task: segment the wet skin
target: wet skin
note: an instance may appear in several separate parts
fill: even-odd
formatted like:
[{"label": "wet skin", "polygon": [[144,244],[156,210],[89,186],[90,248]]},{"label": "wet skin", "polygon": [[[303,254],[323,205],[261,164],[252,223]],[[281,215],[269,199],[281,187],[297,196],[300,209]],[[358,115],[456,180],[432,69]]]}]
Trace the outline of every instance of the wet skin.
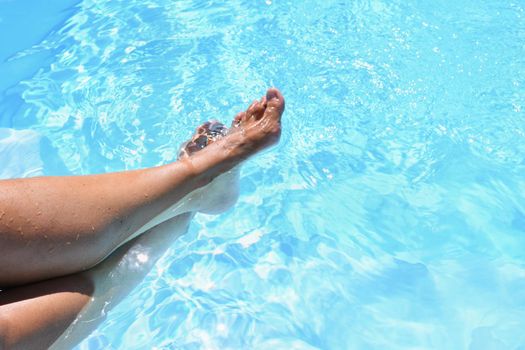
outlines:
[{"label": "wet skin", "polygon": [[61,177],[41,177],[0,181],[0,287],[19,285],[85,270],[97,264],[159,214],[191,192],[209,183],[216,177],[230,170],[253,154],[277,142],[281,131],[280,119],[284,108],[284,99],[278,90],[270,89],[265,97],[255,102],[244,112],[235,117],[234,124],[226,136],[191,156],[167,165],[139,170],[98,175]]},{"label": "wet skin", "polygon": [[[281,133],[281,117],[284,110],[284,98],[277,89],[270,89],[261,100],[253,102],[247,110],[236,115],[228,132],[216,123],[207,123],[198,128],[197,133],[185,146],[180,159],[174,163],[159,167],[111,174],[71,177],[46,177],[0,181],[0,272],[0,286],[8,287],[28,285],[0,292],[0,349],[21,347],[28,349],[41,346],[43,340],[54,341],[74,319],[90,299],[96,286],[94,280],[81,273],[99,263],[124,243],[135,237],[140,228],[178,201],[228,172],[250,156],[278,141]],[[202,209],[194,206],[173,213],[173,217]],[[196,203],[205,207],[207,203]],[[55,279],[36,283],[51,278]]]}]

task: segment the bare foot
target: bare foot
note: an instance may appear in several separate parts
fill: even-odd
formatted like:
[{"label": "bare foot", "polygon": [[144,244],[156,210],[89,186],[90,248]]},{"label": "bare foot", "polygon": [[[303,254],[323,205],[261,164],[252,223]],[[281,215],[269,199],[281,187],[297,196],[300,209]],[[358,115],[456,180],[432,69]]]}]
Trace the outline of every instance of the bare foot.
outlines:
[{"label": "bare foot", "polygon": [[188,163],[193,171],[200,188],[187,197],[192,198],[191,205],[187,210],[199,211],[209,213],[220,213],[234,204],[238,196],[238,185],[239,169],[238,164],[257,152],[278,142],[281,132],[281,117],[285,107],[284,97],[277,89],[272,88],[258,101],[254,101],[246,111],[240,113],[235,117],[229,130],[222,124],[216,121],[208,122],[198,127],[193,137],[181,147],[179,154],[179,160]]},{"label": "bare foot", "polygon": [[[217,214],[225,211],[235,204],[239,195],[239,168],[231,170],[219,175],[210,183],[205,186],[198,189],[191,196],[192,200],[189,201],[187,210],[192,211],[197,211],[209,214]],[[228,133],[228,129],[221,123],[217,121],[208,121],[197,128],[191,139],[181,145],[179,152],[179,160],[184,160],[208,146],[221,139]]]},{"label": "bare foot", "polygon": [[247,110],[236,115],[232,123],[232,127],[228,130],[219,122],[215,121],[207,122],[197,128],[195,134],[192,139],[183,145],[180,154],[189,156],[216,141],[220,141],[223,146],[229,144],[226,148],[232,150],[235,155],[245,158],[257,152],[278,142],[281,132],[281,117],[285,107],[284,96],[275,88],[271,88],[267,92],[259,101],[255,100],[248,108]]},{"label": "bare foot", "polygon": [[[210,142],[210,137],[204,137],[199,131],[187,146],[191,148],[186,153],[192,156],[180,159],[189,163],[189,168],[193,170],[194,176],[200,178],[202,185],[210,182],[214,177],[231,169],[252,155],[278,142],[281,134],[281,117],[284,111],[285,105],[284,96],[275,88],[270,88],[265,95],[258,101],[253,102],[246,111],[239,113],[234,119],[231,127],[226,134],[221,130],[222,138],[216,137]],[[199,148],[203,151],[196,152]],[[202,147],[205,143],[206,148]]]},{"label": "bare foot", "polygon": [[244,157],[248,157],[253,154],[278,142],[281,134],[281,117],[284,111],[285,105],[284,96],[275,88],[270,88],[265,95],[258,101],[254,101],[245,112],[239,113],[233,120],[229,135],[241,134],[240,142],[240,149],[236,150]]},{"label": "bare foot", "polygon": [[280,119],[284,110],[284,97],[277,89],[271,88],[261,100],[253,102],[246,111],[240,113],[235,117],[229,130],[222,124],[215,121],[207,122],[198,127],[193,137],[181,146],[179,153],[179,161],[187,165],[195,185],[194,189],[135,233],[132,238],[159,223],[179,214],[196,211],[213,214],[222,212],[234,204],[239,194],[238,182],[241,162],[257,152],[276,143],[280,139],[281,127]]}]

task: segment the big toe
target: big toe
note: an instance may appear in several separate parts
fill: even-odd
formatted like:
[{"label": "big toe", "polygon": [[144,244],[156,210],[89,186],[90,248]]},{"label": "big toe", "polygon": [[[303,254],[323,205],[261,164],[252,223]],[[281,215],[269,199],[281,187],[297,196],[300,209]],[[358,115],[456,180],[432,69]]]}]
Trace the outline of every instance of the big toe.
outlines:
[{"label": "big toe", "polygon": [[280,118],[285,108],[285,102],[284,97],[281,93],[277,88],[269,88],[266,94],[267,112],[274,113],[276,117]]}]

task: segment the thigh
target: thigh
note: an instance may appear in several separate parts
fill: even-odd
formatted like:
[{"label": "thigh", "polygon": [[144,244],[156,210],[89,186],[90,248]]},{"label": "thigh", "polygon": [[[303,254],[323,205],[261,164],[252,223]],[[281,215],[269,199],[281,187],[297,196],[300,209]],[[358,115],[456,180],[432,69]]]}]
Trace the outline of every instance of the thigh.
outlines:
[{"label": "thigh", "polygon": [[91,280],[83,274],[76,274],[15,288],[8,289],[0,292],[0,348],[3,344],[6,349],[37,349],[48,348],[67,328],[75,319],[84,306],[88,303],[94,290]]}]

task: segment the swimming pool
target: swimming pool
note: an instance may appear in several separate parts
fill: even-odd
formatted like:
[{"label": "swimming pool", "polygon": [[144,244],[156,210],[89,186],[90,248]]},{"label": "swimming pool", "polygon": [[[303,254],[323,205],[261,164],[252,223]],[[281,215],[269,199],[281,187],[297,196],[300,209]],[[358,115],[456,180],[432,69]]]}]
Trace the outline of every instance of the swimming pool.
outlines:
[{"label": "swimming pool", "polygon": [[525,11],[519,1],[278,1],[135,1],[54,1],[44,6],[35,1],[0,3],[0,155],[0,177],[95,173],[151,166],[174,160],[178,146],[200,122],[213,118],[228,120],[273,84],[282,90],[287,100],[281,144],[244,165],[240,199],[235,208],[215,218],[198,214],[187,235],[179,239],[148,276],[77,349],[525,349],[525,138]]}]

